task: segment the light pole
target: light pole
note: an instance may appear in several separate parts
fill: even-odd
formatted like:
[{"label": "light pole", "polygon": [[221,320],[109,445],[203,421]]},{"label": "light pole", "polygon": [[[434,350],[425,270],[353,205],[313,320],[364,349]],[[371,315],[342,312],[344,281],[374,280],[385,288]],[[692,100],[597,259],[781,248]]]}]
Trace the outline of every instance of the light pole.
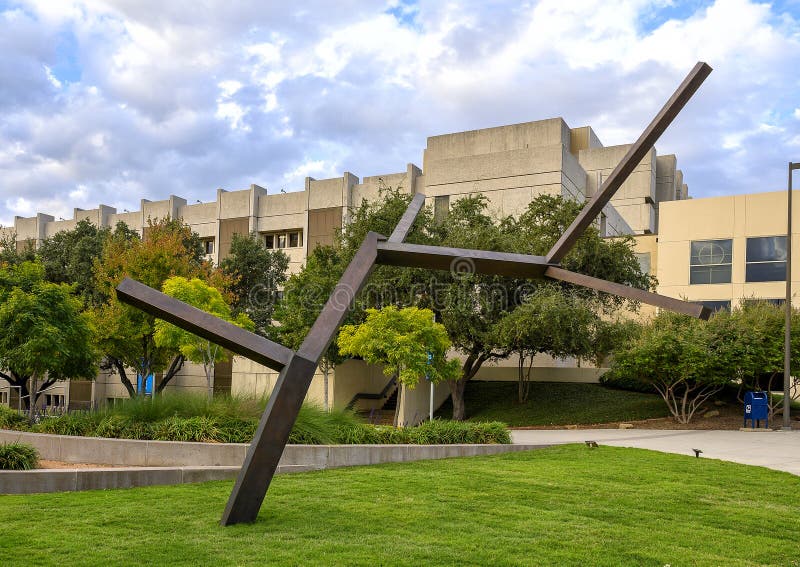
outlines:
[{"label": "light pole", "polygon": [[792,302],[792,292],[791,288],[792,274],[792,179],[793,170],[800,169],[800,162],[794,163],[789,161],[788,172],[788,182],[787,201],[788,205],[787,228],[787,245],[786,252],[787,256],[786,271],[785,329],[784,383],[783,418],[783,430],[791,430],[791,418],[790,414],[791,398],[791,330]]}]

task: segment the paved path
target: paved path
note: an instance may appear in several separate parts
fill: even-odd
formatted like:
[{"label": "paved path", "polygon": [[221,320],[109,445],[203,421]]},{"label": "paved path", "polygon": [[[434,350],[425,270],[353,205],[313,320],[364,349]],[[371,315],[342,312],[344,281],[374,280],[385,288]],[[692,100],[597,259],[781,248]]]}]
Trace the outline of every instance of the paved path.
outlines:
[{"label": "paved path", "polygon": [[683,430],[653,430],[585,429],[581,430],[512,430],[513,443],[546,444],[581,443],[590,439],[604,445],[650,449],[665,452],[692,455],[695,448],[703,450],[701,458],[713,458],[745,464],[761,466],[800,475],[800,431],[769,431],[762,432]]}]

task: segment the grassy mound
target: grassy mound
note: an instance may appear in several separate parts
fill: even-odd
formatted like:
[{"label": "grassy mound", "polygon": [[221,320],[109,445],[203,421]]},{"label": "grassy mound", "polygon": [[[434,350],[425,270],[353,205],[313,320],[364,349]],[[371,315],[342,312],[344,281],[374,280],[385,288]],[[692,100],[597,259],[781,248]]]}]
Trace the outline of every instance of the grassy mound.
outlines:
[{"label": "grassy mound", "polygon": [[594,449],[576,445],[495,456],[391,464],[276,476],[256,523],[223,528],[217,524],[230,492],[232,482],[57,494],[0,496],[0,525],[4,526],[3,563],[10,565],[256,565],[539,565],[686,565],[701,566],[798,565],[797,536],[800,531],[800,477],[771,470],[708,459],[604,446]]},{"label": "grassy mound", "polygon": [[[467,384],[465,395],[467,419],[478,421],[501,421],[513,427],[604,423],[664,417],[669,415],[668,409],[660,396],[646,393],[615,390],[596,384],[532,382],[529,400],[522,405],[517,402],[517,382],[472,381]],[[437,415],[448,419],[452,414],[452,405],[449,400],[437,411]]]}]

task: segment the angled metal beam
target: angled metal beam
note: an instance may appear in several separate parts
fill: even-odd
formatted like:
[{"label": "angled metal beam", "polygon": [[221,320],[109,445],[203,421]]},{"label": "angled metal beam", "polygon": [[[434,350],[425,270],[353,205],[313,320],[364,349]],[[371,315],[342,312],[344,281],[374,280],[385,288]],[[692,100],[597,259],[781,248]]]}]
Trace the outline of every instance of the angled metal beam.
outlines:
[{"label": "angled metal beam", "polygon": [[388,240],[391,242],[402,242],[407,236],[417,216],[424,205],[425,199],[425,195],[421,193],[416,193],[412,199],[407,209],[393,231]]},{"label": "angled metal beam", "polygon": [[377,254],[378,233],[370,232],[351,261],[299,349],[280,374],[263,415],[221,519],[222,526],[255,521],[317,368],[318,362],[327,349],[347,315],[357,294],[363,287],[374,268]]},{"label": "angled metal beam", "polygon": [[697,304],[657,294],[629,286],[577,273],[559,267],[549,266],[543,274],[547,277],[604,292],[676,312],[707,320],[712,312],[707,307]]},{"label": "angled metal beam", "polygon": [[443,270],[448,270],[458,273],[472,273],[491,274],[523,278],[541,278],[547,265],[544,257],[513,253],[497,252],[390,242],[378,242],[377,264]]},{"label": "angled metal beam", "polygon": [[610,175],[549,252],[547,256],[548,263],[559,263],[570,250],[585,230],[593,221],[636,167],[711,72],[712,68],[704,62],[698,62],[664,106],[633,145]]},{"label": "angled metal beam", "polygon": [[293,354],[292,350],[225,321],[129,278],[125,278],[116,288],[117,295],[120,300],[215,343],[237,354],[241,355],[272,369],[280,371],[286,366]]}]

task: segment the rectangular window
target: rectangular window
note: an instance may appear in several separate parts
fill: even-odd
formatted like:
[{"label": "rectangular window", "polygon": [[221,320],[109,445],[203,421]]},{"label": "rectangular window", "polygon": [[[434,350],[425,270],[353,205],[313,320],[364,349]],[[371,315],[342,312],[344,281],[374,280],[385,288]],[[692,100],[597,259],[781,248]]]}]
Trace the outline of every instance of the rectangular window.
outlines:
[{"label": "rectangular window", "polygon": [[772,237],[747,238],[746,275],[746,282],[786,281],[786,262],[787,256],[785,236],[774,236]]},{"label": "rectangular window", "polygon": [[285,234],[278,234],[276,240],[277,244],[277,248],[286,248],[287,244],[287,235]]},{"label": "rectangular window", "polygon": [[438,196],[434,197],[434,222],[439,223],[443,222],[446,218],[449,212],[449,195],[445,195],[443,196]]},{"label": "rectangular window", "polygon": [[9,401],[8,392],[0,392],[0,404],[8,405]]},{"label": "rectangular window", "polygon": [[704,300],[702,301],[697,301],[694,303],[698,303],[708,308],[713,312],[722,310],[731,311],[731,300]]},{"label": "rectangular window", "polygon": [[275,245],[275,235],[271,234],[267,234],[266,236],[265,234],[265,247],[268,249],[273,249],[275,248],[274,243]]},{"label": "rectangular window", "polygon": [[264,242],[267,249],[295,248],[303,246],[303,232],[300,230],[275,232],[264,234]]},{"label": "rectangular window", "polygon": [[635,255],[639,264],[640,270],[642,274],[650,274],[651,268],[651,253],[635,253]]},{"label": "rectangular window", "polygon": [[292,232],[290,233],[289,234],[289,247],[294,248],[299,246],[299,233],[297,232]]},{"label": "rectangular window", "polygon": [[202,240],[202,242],[203,247],[204,251],[205,254],[209,255],[214,253],[214,240],[212,239],[206,239]]},{"label": "rectangular window", "polygon": [[716,240],[691,241],[690,274],[690,284],[708,284],[731,283],[732,247],[732,239]]},{"label": "rectangular window", "polygon": [[749,298],[742,301],[745,306],[759,303],[763,302],[778,306],[782,306],[786,303],[784,298]]}]

